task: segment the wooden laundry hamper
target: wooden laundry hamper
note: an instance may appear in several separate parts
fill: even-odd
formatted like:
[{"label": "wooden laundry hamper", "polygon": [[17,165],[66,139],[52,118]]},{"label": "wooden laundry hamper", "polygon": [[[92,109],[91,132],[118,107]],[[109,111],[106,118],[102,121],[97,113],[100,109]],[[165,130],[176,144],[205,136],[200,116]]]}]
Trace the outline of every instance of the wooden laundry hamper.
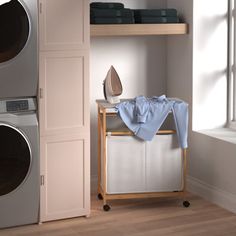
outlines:
[{"label": "wooden laundry hamper", "polygon": [[126,129],[109,129],[107,122],[108,118],[114,119],[118,116],[114,105],[108,103],[104,100],[97,100],[98,110],[98,198],[103,200],[103,210],[108,212],[111,208],[106,201],[117,199],[147,198],[164,197],[179,197],[183,198],[183,206],[188,208],[190,204],[186,199],[187,150],[179,148],[177,142],[176,131],[171,129],[165,130],[159,130],[157,134],[151,142],[142,141],[134,137],[133,133]]}]

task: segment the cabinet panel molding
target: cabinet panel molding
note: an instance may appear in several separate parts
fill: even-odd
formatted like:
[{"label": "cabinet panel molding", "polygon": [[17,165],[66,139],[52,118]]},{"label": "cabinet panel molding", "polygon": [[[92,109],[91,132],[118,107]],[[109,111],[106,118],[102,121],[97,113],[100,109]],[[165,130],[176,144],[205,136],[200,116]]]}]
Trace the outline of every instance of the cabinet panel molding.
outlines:
[{"label": "cabinet panel molding", "polygon": [[66,135],[61,136],[41,137],[41,176],[43,180],[41,183],[41,203],[40,218],[41,222],[64,218],[80,216],[89,214],[90,198],[90,183],[89,170],[90,166],[89,161],[89,136],[73,135],[70,136]]},{"label": "cabinet panel molding", "polygon": [[40,54],[40,131],[41,135],[49,135],[79,132],[89,132],[89,98],[88,59],[88,52],[86,51],[64,52],[44,52]]},{"label": "cabinet panel molding", "polygon": [[40,16],[39,20],[40,38],[40,51],[55,50],[75,50],[87,48],[89,47],[89,13],[89,1],[85,0],[39,0],[40,8]]}]

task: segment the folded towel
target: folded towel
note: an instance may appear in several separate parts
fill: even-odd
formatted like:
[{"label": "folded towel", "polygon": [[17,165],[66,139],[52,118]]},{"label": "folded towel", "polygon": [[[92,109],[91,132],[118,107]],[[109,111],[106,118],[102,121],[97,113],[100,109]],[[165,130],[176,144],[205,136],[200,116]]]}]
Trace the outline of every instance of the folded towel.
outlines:
[{"label": "folded towel", "polygon": [[168,16],[177,17],[177,10],[175,9],[170,9],[166,8],[168,9],[140,9],[134,10],[134,14],[135,16],[150,17],[155,17]]},{"label": "folded towel", "polygon": [[130,17],[111,17],[113,18],[107,17],[103,18],[101,17],[97,17],[95,18],[91,18],[90,21],[91,24],[133,24],[134,22],[134,18]]},{"label": "folded towel", "polygon": [[179,23],[179,18],[177,17],[135,17],[135,23],[148,23],[146,24],[151,23]]},{"label": "folded towel", "polygon": [[133,17],[133,11],[130,9],[98,9],[92,8],[90,11],[90,16],[94,18],[95,17],[103,17],[101,18],[110,17]]},{"label": "folded towel", "polygon": [[123,3],[111,2],[92,2],[94,3],[90,3],[90,7],[92,8],[107,9],[122,9],[124,8],[124,4]]}]

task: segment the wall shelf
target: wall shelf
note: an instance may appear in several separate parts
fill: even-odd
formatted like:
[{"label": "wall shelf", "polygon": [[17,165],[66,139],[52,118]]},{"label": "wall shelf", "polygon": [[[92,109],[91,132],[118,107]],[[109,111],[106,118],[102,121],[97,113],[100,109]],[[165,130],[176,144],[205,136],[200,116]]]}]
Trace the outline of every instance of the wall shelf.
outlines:
[{"label": "wall shelf", "polygon": [[92,37],[103,36],[123,36],[154,35],[180,35],[187,34],[188,28],[187,30],[188,26],[186,23],[177,23],[173,24],[118,24],[94,25],[90,25],[90,33]]}]

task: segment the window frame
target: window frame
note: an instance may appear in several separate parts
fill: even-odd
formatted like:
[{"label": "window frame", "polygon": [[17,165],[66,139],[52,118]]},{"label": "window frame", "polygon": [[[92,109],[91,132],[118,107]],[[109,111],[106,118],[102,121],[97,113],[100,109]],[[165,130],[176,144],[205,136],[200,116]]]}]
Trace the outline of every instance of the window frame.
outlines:
[{"label": "window frame", "polygon": [[228,0],[228,59],[227,66],[228,66],[227,70],[228,84],[227,89],[228,99],[227,110],[228,108],[227,115],[227,125],[228,127],[236,130],[236,0]]}]

